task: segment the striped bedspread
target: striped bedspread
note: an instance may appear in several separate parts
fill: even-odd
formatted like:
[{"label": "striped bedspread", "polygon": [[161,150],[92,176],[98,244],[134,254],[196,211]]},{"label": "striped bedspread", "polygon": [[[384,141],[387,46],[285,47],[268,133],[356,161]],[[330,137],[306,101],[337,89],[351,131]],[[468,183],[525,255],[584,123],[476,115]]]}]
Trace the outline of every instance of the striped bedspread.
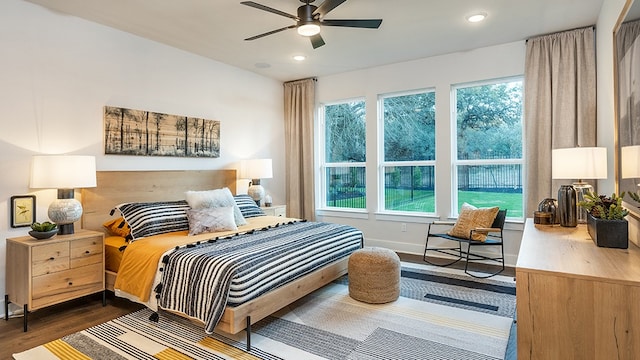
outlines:
[{"label": "striped bedspread", "polygon": [[241,304],[279,286],[287,283],[348,255],[362,246],[363,235],[361,231],[349,226],[329,223],[309,222],[293,222],[240,235],[222,241],[208,242],[178,248],[163,259],[164,264],[159,301],[160,307],[198,319],[203,322],[207,333],[212,333],[223,314],[225,307]]}]

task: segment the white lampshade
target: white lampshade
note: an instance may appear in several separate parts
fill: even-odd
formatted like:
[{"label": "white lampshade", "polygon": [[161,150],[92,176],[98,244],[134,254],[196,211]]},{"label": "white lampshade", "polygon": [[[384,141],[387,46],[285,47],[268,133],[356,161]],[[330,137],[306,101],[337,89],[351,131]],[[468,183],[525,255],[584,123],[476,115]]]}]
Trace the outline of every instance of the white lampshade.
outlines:
[{"label": "white lampshade", "polygon": [[35,188],[70,189],[79,188],[96,187],[96,168],[94,156],[69,155],[39,155],[32,158],[31,176],[30,187]]},{"label": "white lampshade", "polygon": [[97,187],[95,157],[91,156],[67,155],[39,155],[32,158],[30,188],[58,188],[58,199],[52,202],[48,209],[48,215],[51,221],[59,225],[59,234],[74,234],[74,223],[80,219],[82,214],[82,206],[79,201],[74,198],[74,188]]},{"label": "white lampshade", "polygon": [[635,145],[633,146],[625,146],[621,148],[621,174],[622,178],[640,178],[640,145]]},{"label": "white lampshade", "polygon": [[249,160],[243,160],[241,163],[240,174],[240,178],[247,179],[264,179],[273,177],[272,166],[272,159],[253,159]]},{"label": "white lampshade", "polygon": [[552,179],[607,179],[607,152],[605,147],[577,147],[575,148],[570,148],[556,149],[552,150]]}]

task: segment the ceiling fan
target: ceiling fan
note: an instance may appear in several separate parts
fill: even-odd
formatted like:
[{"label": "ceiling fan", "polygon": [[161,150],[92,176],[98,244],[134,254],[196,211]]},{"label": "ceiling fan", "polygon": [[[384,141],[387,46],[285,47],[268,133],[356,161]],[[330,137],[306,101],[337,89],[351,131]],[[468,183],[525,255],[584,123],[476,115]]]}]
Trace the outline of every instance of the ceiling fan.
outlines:
[{"label": "ceiling fan", "polygon": [[383,19],[361,19],[339,20],[328,20],[323,17],[338,6],[347,0],[326,0],[318,7],[310,4],[316,0],[299,0],[306,5],[300,6],[297,11],[297,16],[289,14],[273,8],[250,1],[242,1],[241,4],[290,18],[296,21],[296,24],[285,27],[244,39],[247,40],[253,40],[289,29],[296,29],[299,34],[310,38],[311,43],[314,49],[326,44],[320,34],[320,26],[330,26],[377,29],[381,24]]}]

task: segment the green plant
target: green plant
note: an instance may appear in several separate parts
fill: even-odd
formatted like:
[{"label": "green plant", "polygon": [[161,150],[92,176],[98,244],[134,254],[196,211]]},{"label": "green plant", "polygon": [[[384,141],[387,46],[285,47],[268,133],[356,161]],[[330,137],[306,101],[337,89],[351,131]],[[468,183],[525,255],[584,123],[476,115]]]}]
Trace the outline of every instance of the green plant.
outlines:
[{"label": "green plant", "polygon": [[635,201],[640,203],[640,194],[638,193],[632,192],[630,192],[628,193],[631,198]]},{"label": "green plant", "polygon": [[31,225],[31,227],[34,231],[41,232],[47,232],[53,230],[57,228],[57,224],[47,221],[46,221],[42,223],[36,222]]},{"label": "green plant", "polygon": [[625,195],[624,191],[619,197],[614,193],[609,197],[602,195],[598,195],[592,192],[589,192],[583,196],[585,200],[578,202],[579,206],[586,209],[593,217],[609,220],[621,220],[628,215],[628,211],[622,207],[622,199]]}]

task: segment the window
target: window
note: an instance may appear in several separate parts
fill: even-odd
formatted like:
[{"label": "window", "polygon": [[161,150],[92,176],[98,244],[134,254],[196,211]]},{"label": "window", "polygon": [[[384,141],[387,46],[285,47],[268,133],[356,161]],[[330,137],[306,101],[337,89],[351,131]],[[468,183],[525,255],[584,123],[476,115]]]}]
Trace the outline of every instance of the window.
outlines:
[{"label": "window", "polygon": [[456,215],[463,202],[478,206],[497,206],[508,210],[507,215],[511,218],[523,218],[522,171],[523,167],[522,142],[522,78],[477,84],[456,86],[453,92],[455,99],[455,137],[456,141],[453,171],[453,179],[457,189],[454,201],[454,210]]},{"label": "window", "polygon": [[324,132],[323,147],[321,165],[324,176],[321,183],[323,207],[331,208],[362,209],[366,208],[366,172],[365,168],[366,154],[366,133],[365,100],[357,100],[321,106],[320,118],[324,126]]},{"label": "window", "polygon": [[384,196],[380,197],[380,208],[389,211],[424,212],[435,213],[435,199],[434,195],[435,177],[435,92],[431,90],[422,92],[381,96],[379,103],[383,136],[381,173]]}]

